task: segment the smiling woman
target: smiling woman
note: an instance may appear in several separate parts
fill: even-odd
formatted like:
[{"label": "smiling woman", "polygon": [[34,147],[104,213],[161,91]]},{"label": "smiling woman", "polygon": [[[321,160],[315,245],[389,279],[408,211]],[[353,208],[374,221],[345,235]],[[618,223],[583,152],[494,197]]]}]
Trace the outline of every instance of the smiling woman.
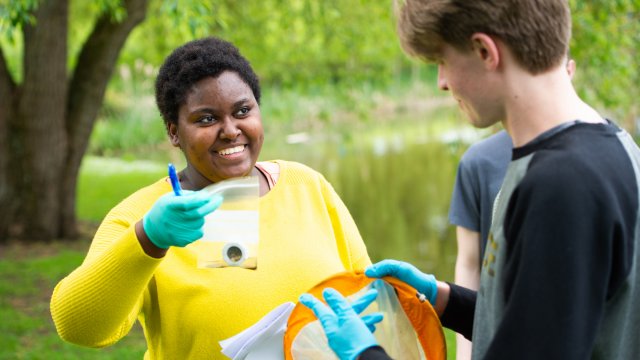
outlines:
[{"label": "smiling woman", "polygon": [[[258,162],[264,137],[260,108],[260,88],[257,76],[247,61],[232,44],[217,38],[208,38],[190,42],[175,50],[165,61],[156,80],[156,99],[172,145],[181,148],[187,166],[178,174],[183,194],[175,195],[166,176],[135,192],[111,210],[99,228],[84,262],[56,286],[51,301],[51,313],[59,335],[66,341],[90,347],[103,347],[115,343],[127,334],[137,318],[145,332],[148,349],[145,358],[190,359],[223,358],[218,342],[235,334],[253,324],[278,305],[295,300],[311,286],[336,273],[363,269],[371,263],[364,244],[352,218],[342,201],[322,175],[302,164],[281,160]],[[259,219],[259,262],[256,270],[233,267],[202,269],[197,268],[197,254],[187,245],[201,238],[205,215],[215,212],[222,199],[200,190],[209,185],[232,178],[249,175],[258,176],[260,184]]]},{"label": "smiling woman", "polygon": [[[181,175],[181,183],[185,189],[197,189],[208,183],[245,175],[252,173],[258,174],[255,164],[261,149],[264,137],[259,106],[250,88],[236,72],[225,71],[215,78],[209,77],[198,81],[188,93],[184,105],[180,109],[177,123],[169,122],[168,131],[172,144],[181,148],[185,155],[188,165]],[[191,144],[187,149],[181,144]]]}]

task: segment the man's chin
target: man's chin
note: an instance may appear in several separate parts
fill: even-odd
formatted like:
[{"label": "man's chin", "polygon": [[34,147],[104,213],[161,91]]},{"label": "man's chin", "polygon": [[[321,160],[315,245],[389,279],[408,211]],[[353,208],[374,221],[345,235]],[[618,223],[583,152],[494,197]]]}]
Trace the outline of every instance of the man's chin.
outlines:
[{"label": "man's chin", "polygon": [[483,119],[477,116],[471,116],[467,114],[470,124],[476,128],[481,129],[487,128],[492,126],[498,123],[500,121],[495,120],[491,120]]}]

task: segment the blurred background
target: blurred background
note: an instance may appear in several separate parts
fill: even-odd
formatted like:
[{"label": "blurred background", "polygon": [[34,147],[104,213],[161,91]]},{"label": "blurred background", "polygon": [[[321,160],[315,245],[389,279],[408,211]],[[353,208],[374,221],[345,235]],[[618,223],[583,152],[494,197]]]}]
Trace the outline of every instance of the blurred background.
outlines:
[{"label": "blurred background", "polygon": [[[0,318],[0,359],[77,358],[106,359],[141,358],[145,348],[143,335],[137,326],[126,339],[106,350],[83,349],[60,341],[50,320],[48,302],[53,286],[81,262],[97,226],[108,210],[129,194],[165,175],[167,161],[185,165],[180,152],[170,146],[154,100],[154,79],[162,60],[176,47],[193,38],[216,35],[234,43],[258,73],[262,87],[261,108],[266,137],[260,160],[283,159],[302,162],[323,173],[342,197],[358,225],[373,261],[389,258],[406,260],[444,280],[452,280],[456,253],[455,228],[448,223],[447,214],[458,160],[470,144],[500,129],[472,129],[449,96],[436,88],[436,68],[408,58],[401,50],[396,37],[392,1],[355,0],[268,0],[254,1],[136,0],[64,1],[0,0],[0,133],[0,213],[14,225],[0,223]],[[574,25],[570,56],[577,62],[576,87],[585,100],[637,137],[640,126],[640,69],[637,62],[640,39],[640,0],[571,1]],[[27,100],[37,81],[62,85],[66,96],[56,102],[63,108],[60,122],[47,126],[52,135],[58,130],[68,138],[67,157],[56,160],[40,154],[41,161],[58,161],[70,179],[58,174],[61,183],[71,182],[66,189],[45,189],[44,195],[56,191],[62,203],[71,197],[71,204],[47,210],[12,204],[39,197],[39,188],[6,175],[24,168],[10,165],[24,163],[29,151],[29,124],[46,123],[56,116],[55,104],[44,113],[28,112],[42,98],[41,94]],[[100,51],[94,36],[105,22],[113,33],[136,13],[145,17],[120,34],[121,43],[112,47],[111,53]],[[93,88],[100,90],[93,98],[94,115],[72,118]],[[64,215],[39,223],[21,222],[51,211],[61,211]],[[55,73],[55,63],[63,60],[57,80],[43,74]],[[452,333],[447,333],[451,359],[455,358]],[[36,174],[23,170],[15,177],[37,178]],[[61,2],[67,17],[59,20]],[[111,63],[91,67],[111,57]],[[34,39],[50,39],[34,46]],[[81,69],[92,69],[92,74],[83,75]],[[77,86],[83,78],[90,87]],[[39,26],[47,30],[39,36]]]}]

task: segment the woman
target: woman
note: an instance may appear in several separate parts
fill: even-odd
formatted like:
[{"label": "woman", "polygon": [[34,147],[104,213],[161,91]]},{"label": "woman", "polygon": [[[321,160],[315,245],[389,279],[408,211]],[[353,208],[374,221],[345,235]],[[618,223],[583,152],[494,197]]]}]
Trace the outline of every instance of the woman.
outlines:
[{"label": "woman", "polygon": [[[51,312],[59,334],[65,340],[85,346],[100,347],[111,345],[126,335],[137,318],[144,329],[148,347],[145,358],[190,359],[223,358],[218,341],[229,337],[250,326],[275,307],[287,301],[296,301],[299,295],[323,279],[340,271],[363,269],[370,263],[365,246],[348,211],[329,183],[320,174],[301,164],[285,161],[257,162],[264,139],[259,106],[260,89],[257,77],[247,61],[231,43],[215,38],[207,38],[190,42],[175,50],[165,61],[156,80],[156,100],[166,126],[171,143],[183,152],[187,165],[179,174],[180,186],[187,191],[181,196],[172,195],[169,180],[164,178],[134,193],[110,211],[98,230],[83,264],[56,286],[51,301]],[[260,178],[260,223],[259,264],[256,271],[238,268],[197,269],[197,254],[183,247],[202,236],[203,216],[215,210],[221,201],[198,191],[208,185],[230,178],[255,174]]]}]

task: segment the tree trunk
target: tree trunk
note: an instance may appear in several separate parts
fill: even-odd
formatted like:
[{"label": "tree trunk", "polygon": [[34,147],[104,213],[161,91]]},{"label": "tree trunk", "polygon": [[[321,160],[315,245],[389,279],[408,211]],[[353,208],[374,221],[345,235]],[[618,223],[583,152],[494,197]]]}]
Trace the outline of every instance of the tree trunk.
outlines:
[{"label": "tree trunk", "polygon": [[24,25],[24,48],[23,61],[24,75],[21,93],[17,101],[16,123],[12,127],[12,136],[16,135],[19,145],[13,148],[12,158],[18,159],[21,166],[17,169],[11,169],[12,176],[19,176],[17,186],[13,192],[19,201],[17,216],[13,217],[13,227],[14,235],[31,239],[52,239],[59,235],[61,226],[59,214],[60,184],[61,183],[68,138],[65,129],[67,82],[67,48],[68,0],[47,0],[41,1],[34,15],[38,25]]},{"label": "tree trunk", "polygon": [[144,19],[147,9],[148,0],[130,0],[123,2],[128,16],[119,24],[108,14],[103,14],[82,49],[71,81],[67,75],[68,0],[42,0],[34,14],[36,21],[35,25],[24,25],[23,83],[18,87],[12,80],[0,48],[0,210],[0,241],[15,237],[26,241],[47,241],[60,238],[72,238],[77,235],[75,207],[77,179],[81,160],[87,148],[89,138],[104,96],[105,90],[121,49],[132,29]]}]

